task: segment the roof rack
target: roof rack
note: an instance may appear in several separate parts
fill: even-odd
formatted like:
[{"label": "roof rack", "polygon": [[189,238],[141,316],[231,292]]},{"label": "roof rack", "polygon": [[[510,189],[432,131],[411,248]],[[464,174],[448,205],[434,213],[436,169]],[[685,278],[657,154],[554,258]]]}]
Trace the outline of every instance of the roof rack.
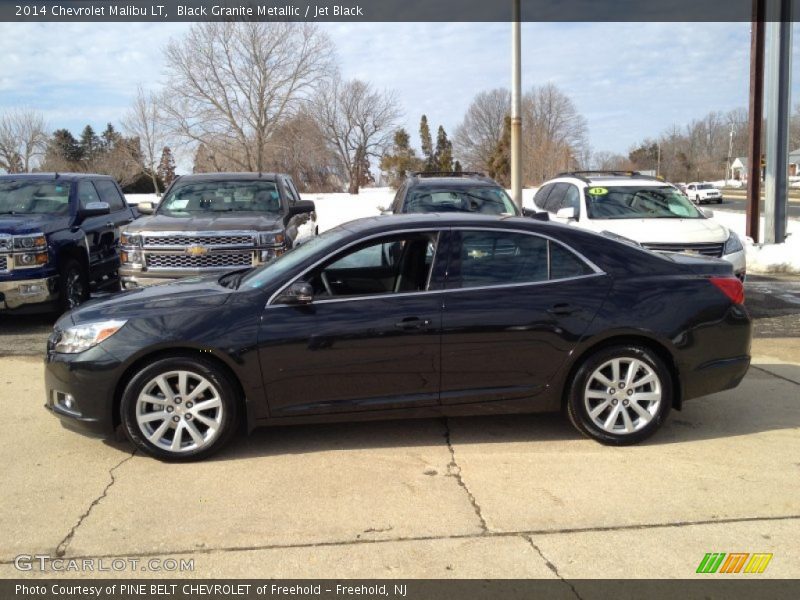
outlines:
[{"label": "roof rack", "polygon": [[645,175],[637,171],[629,170],[582,170],[580,171],[571,171],[559,173],[556,177],[574,177],[589,183],[591,176],[604,176],[631,177],[651,180],[664,181],[664,179],[656,176]]},{"label": "roof rack", "polygon": [[462,171],[458,172],[454,171],[417,171],[410,174],[413,177],[418,177],[422,178],[427,177],[478,177],[486,179],[488,178],[484,173],[473,171]]}]

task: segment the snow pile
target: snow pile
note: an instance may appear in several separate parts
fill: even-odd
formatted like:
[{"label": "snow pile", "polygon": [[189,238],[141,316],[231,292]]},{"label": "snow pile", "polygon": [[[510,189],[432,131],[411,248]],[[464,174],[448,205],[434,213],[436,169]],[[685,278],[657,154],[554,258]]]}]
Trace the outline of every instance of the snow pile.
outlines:
[{"label": "snow pile", "polygon": [[363,188],[358,195],[351,195],[347,193],[301,194],[302,199],[315,201],[318,228],[320,233],[346,222],[360,218],[381,215],[381,209],[390,209],[395,193],[391,188]]},{"label": "snow pile", "polygon": [[[746,215],[742,213],[716,210],[713,219],[723,225],[737,233],[743,241],[746,249],[747,271],[751,273],[800,273],[800,220],[788,219],[787,240],[782,244],[755,244],[752,239],[745,236],[746,226]],[[762,216],[760,224],[760,239],[764,239],[764,219]]]},{"label": "snow pile", "polygon": [[159,201],[159,197],[155,194],[126,194],[125,197],[129,205],[137,205],[143,202],[151,202],[156,205]]}]

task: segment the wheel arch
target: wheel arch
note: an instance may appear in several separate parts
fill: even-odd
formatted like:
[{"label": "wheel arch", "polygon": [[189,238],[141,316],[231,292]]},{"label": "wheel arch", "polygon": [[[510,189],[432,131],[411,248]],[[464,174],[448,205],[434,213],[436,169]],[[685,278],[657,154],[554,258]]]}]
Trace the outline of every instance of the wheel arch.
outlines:
[{"label": "wheel arch", "polygon": [[569,392],[569,385],[573,380],[577,371],[586,359],[592,354],[605,348],[622,345],[637,345],[646,347],[660,357],[667,367],[675,393],[673,398],[672,407],[677,410],[681,410],[682,406],[683,392],[680,376],[680,372],[673,354],[664,343],[655,338],[642,333],[620,333],[609,336],[583,347],[572,362],[566,376],[563,381],[561,403],[562,408],[566,406]]},{"label": "wheel arch", "polygon": [[114,392],[112,408],[112,423],[115,430],[121,423],[121,415],[120,411],[122,396],[127,385],[135,375],[139,371],[146,365],[160,359],[169,358],[180,358],[199,359],[212,363],[222,371],[234,387],[236,392],[238,406],[244,418],[240,420],[239,427],[245,427],[249,430],[252,420],[243,385],[233,368],[223,359],[212,352],[188,346],[180,346],[155,349],[137,357],[134,361],[129,364],[117,382]]}]

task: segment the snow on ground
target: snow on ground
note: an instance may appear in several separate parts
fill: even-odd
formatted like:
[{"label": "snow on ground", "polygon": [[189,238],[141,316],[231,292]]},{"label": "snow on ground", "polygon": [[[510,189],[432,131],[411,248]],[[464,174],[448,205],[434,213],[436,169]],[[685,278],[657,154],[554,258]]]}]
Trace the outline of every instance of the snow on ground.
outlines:
[{"label": "snow on ground", "polygon": [[[789,219],[787,230],[787,241],[782,244],[754,244],[753,239],[745,236],[746,226],[746,214],[742,213],[715,209],[713,219],[737,233],[744,242],[746,251],[748,273],[800,273],[800,219]],[[760,221],[760,239],[764,240],[764,217]]]},{"label": "snow on ground", "polygon": [[364,217],[376,216],[380,214],[382,208],[389,209],[392,203],[395,193],[391,188],[363,188],[358,195],[351,195],[347,193],[329,193],[319,194],[309,193],[301,194],[302,199],[315,201],[318,227],[320,233],[337,226],[342,223]]},{"label": "snow on ground", "polygon": [[157,204],[160,198],[155,194],[125,194],[125,197],[129,205],[137,205],[143,202],[151,202]]}]

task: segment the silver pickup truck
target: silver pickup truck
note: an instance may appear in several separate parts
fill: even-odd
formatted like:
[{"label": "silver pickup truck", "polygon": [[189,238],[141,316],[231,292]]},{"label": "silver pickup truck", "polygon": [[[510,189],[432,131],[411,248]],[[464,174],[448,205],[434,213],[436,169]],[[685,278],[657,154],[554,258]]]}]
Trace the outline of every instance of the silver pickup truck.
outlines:
[{"label": "silver pickup truck", "polygon": [[158,205],[138,204],[139,211],[148,215],[135,221],[122,232],[120,240],[120,275],[123,287],[129,289],[168,281],[188,276],[260,265],[318,233],[314,202],[301,200],[292,179],[285,174],[214,173],[182,176],[173,182]]}]

